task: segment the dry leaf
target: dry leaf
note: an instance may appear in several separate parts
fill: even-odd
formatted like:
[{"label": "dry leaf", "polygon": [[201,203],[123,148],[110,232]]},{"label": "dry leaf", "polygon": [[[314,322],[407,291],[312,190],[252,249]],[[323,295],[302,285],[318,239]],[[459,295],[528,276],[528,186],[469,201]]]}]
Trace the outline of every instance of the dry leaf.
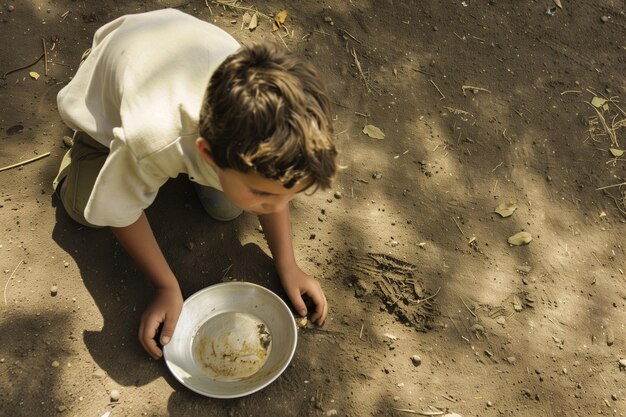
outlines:
[{"label": "dry leaf", "polygon": [[242,30],[244,27],[248,27],[249,24],[251,20],[251,15],[247,12],[245,12],[242,18]]},{"label": "dry leaf", "polygon": [[562,5],[560,0],[553,0],[556,5],[557,6],[562,9]]},{"label": "dry leaf", "polygon": [[613,148],[610,148],[609,150],[611,154],[615,157],[619,157],[623,155],[625,151]]},{"label": "dry leaf", "polygon": [[252,31],[258,26],[258,15],[256,12],[251,18],[248,27],[249,30]]},{"label": "dry leaf", "polygon": [[510,203],[501,203],[495,208],[494,212],[495,212],[500,215],[504,218],[511,216],[515,211],[517,208],[516,204]]},{"label": "dry leaf", "polygon": [[364,133],[370,137],[377,139],[384,139],[385,135],[379,128],[373,125],[365,125],[363,129],[363,133]]},{"label": "dry leaf", "polygon": [[36,72],[32,71],[33,72],[29,72],[30,77],[34,79],[34,80],[38,80],[38,79],[40,76],[40,74]]},{"label": "dry leaf", "polygon": [[591,101],[591,103],[594,107],[599,108],[601,108],[605,103],[606,105],[607,100],[599,97],[594,97]]},{"label": "dry leaf", "polygon": [[508,238],[508,243],[512,245],[519,246],[528,244],[532,241],[532,237],[530,233],[526,232],[520,232]]},{"label": "dry leaf", "polygon": [[282,26],[286,19],[287,15],[288,14],[286,9],[284,9],[277,13],[274,19],[273,26],[273,31],[275,31],[282,27]]}]

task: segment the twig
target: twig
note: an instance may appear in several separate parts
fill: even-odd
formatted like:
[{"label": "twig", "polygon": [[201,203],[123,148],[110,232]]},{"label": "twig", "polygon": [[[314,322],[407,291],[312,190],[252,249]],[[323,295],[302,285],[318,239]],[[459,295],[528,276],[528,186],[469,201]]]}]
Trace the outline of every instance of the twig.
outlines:
[{"label": "twig", "polygon": [[571,93],[581,94],[583,92],[579,90],[567,90],[560,93],[562,95],[566,94]]},{"label": "twig", "polygon": [[432,79],[428,81],[434,86],[441,96],[440,100],[441,99],[445,99],[445,97],[444,95],[439,88],[434,82]]},{"label": "twig", "polygon": [[367,118],[370,117],[368,114],[357,112],[355,110],[354,114],[359,116]]},{"label": "twig", "polygon": [[443,398],[449,401],[453,402],[457,402],[457,400],[453,398],[443,394],[440,394],[442,398]]},{"label": "twig", "polygon": [[410,409],[403,409],[392,407],[393,410],[406,413],[425,416],[437,416],[442,415],[445,413],[442,411],[417,411]]},{"label": "twig", "polygon": [[426,298],[418,300],[417,303],[418,304],[425,302],[436,297],[440,291],[441,287],[439,287],[436,292],[432,295]]},{"label": "twig", "polygon": [[463,85],[462,87],[462,91],[465,96],[465,90],[470,90],[474,93],[478,91],[481,91],[491,93],[490,90],[489,90],[485,88],[468,85]]},{"label": "twig", "polygon": [[343,32],[348,36],[358,43],[361,44],[362,44],[359,40],[347,31],[342,29]]},{"label": "twig", "polygon": [[372,91],[368,82],[362,70],[361,64],[360,63],[357,57],[356,51],[353,47],[351,53],[353,57],[358,70],[365,84],[368,91],[368,93]]},{"label": "twig", "polygon": [[466,308],[470,313],[472,316],[476,318],[477,316],[468,306],[465,302],[462,297],[459,296],[459,297]]},{"label": "twig", "polygon": [[48,74],[48,55],[46,43],[45,38],[42,38],[42,42],[44,54],[44,75],[47,76]]},{"label": "twig", "polygon": [[[227,7],[235,9],[250,11],[257,13],[262,16],[268,19],[273,20],[271,17],[263,13],[258,11],[257,9],[249,7],[240,6],[236,4],[236,1],[214,0],[213,3]],[[207,6],[208,8],[208,3]]]},{"label": "twig", "polygon": [[363,331],[364,329],[364,325],[362,324],[359,336],[360,341],[362,338]]},{"label": "twig", "polygon": [[460,226],[456,220],[453,216],[451,216],[452,220],[453,220],[457,227],[464,237],[466,237]]},{"label": "twig", "polygon": [[621,186],[626,185],[626,182],[622,182],[624,183],[615,184],[603,187],[597,188],[595,189],[598,190],[602,190],[610,188],[617,187]]},{"label": "twig", "polygon": [[431,77],[435,75],[424,70],[415,68],[411,68],[415,71],[425,75],[431,76]]},{"label": "twig", "polygon": [[35,161],[41,159],[50,155],[50,151],[46,153],[41,155],[39,155],[33,158],[14,164],[0,168],[0,172],[24,165]]},{"label": "twig", "polygon": [[27,69],[33,66],[39,62],[43,57],[44,59],[44,54],[42,54],[37,60],[30,64],[25,66],[14,69],[8,71],[3,74],[2,79],[6,79],[7,75],[22,70]]},{"label": "twig", "polygon": [[503,162],[502,162],[500,163],[499,163],[496,167],[491,170],[492,173],[498,168],[502,165],[503,165]]},{"label": "twig", "polygon": [[6,296],[7,288],[9,283],[13,277],[15,273],[19,267],[23,262],[23,260],[20,260],[20,261],[10,276],[5,285],[4,290],[4,304],[7,305],[7,301]]},{"label": "twig", "polygon": [[586,102],[587,104],[593,108],[596,113],[606,132],[609,136],[613,145],[618,148],[619,148],[619,144],[618,144],[616,135],[614,130],[609,127],[604,117],[600,111],[592,104],[588,102]]}]

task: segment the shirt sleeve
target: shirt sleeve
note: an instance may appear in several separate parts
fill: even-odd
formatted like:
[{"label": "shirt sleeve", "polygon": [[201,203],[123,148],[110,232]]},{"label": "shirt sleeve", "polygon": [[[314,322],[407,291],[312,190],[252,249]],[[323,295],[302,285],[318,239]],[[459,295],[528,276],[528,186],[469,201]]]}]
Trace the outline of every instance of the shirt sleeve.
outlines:
[{"label": "shirt sleeve", "polygon": [[110,153],[97,178],[85,210],[85,218],[92,224],[100,226],[125,227],[135,222],[146,208],[152,204],[160,187],[170,178],[150,162],[150,158],[138,159],[126,144],[118,128],[116,134],[111,143]]}]

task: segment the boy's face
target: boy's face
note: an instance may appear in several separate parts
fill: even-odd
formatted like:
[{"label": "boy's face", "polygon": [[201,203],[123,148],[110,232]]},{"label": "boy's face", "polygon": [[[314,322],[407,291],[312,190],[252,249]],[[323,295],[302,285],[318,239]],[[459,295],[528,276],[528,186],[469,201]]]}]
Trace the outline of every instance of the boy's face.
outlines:
[{"label": "boy's face", "polygon": [[210,150],[204,139],[199,138],[197,142],[198,149],[206,160],[213,168],[217,172],[223,191],[232,202],[243,210],[256,215],[270,214],[281,211],[286,208],[289,202],[300,192],[306,189],[309,185],[307,181],[300,181],[288,190],[280,181],[266,178],[253,171],[245,173],[232,169],[222,169],[215,164],[210,155]]}]

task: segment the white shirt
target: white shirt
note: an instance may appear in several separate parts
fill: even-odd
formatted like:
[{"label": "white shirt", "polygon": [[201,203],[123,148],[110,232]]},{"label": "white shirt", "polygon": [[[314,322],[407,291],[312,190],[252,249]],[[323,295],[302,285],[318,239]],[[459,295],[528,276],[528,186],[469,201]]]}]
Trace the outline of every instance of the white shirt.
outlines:
[{"label": "white shirt", "polygon": [[83,131],[102,144],[110,148],[110,153],[96,181],[85,211],[85,218],[94,225],[121,227],[134,223],[155,198],[158,190],[168,179],[184,173],[197,183],[221,189],[217,174],[202,158],[194,145],[198,135],[198,120],[203,97],[211,75],[224,59],[238,50],[240,46],[229,34],[215,26],[174,9],[166,9],[147,13],[123,16],[103,26],[95,33],[91,52],[69,84],[60,91],[57,98],[59,113],[67,125],[74,129]]}]

